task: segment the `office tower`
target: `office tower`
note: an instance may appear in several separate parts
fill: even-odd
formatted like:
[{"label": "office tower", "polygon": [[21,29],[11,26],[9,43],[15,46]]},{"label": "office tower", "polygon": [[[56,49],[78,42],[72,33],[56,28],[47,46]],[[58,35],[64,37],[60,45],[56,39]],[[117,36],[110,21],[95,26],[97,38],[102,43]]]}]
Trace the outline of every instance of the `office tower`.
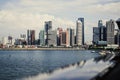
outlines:
[{"label": "office tower", "polygon": [[116,22],[118,26],[119,31],[120,29],[120,17]]},{"label": "office tower", "polygon": [[49,30],[48,33],[49,34],[48,37],[48,46],[57,46],[57,30]]},{"label": "office tower", "polygon": [[82,37],[83,39],[82,35],[83,31],[82,33],[82,22],[79,20],[78,19],[76,23],[77,23],[76,27],[77,25],[76,30],[76,43],[78,46],[83,45],[82,42],[83,42],[82,39],[83,41]]},{"label": "office tower", "polygon": [[106,27],[105,26],[101,26],[100,28],[99,26],[99,41],[106,41],[107,39],[106,31]]},{"label": "office tower", "polygon": [[45,37],[46,35],[45,41],[45,45],[48,45],[48,31],[51,30],[52,30],[52,21],[46,21],[45,24]]},{"label": "office tower", "polygon": [[66,36],[66,45],[67,47],[74,46],[74,29],[68,28],[67,27]]},{"label": "office tower", "polygon": [[45,34],[44,30],[41,30],[39,34],[40,46],[44,46],[45,44]]},{"label": "office tower", "polygon": [[93,27],[93,44],[101,46],[106,46],[107,44],[106,39],[107,41],[107,37],[106,28],[103,24],[101,19],[100,21],[99,19],[98,23],[98,27]]},{"label": "office tower", "polygon": [[8,38],[7,37],[3,37],[2,39],[2,43],[3,45],[7,45],[8,43]]},{"label": "office tower", "polygon": [[111,20],[106,22],[107,34],[107,43],[110,44],[114,44],[114,35],[115,25],[113,20],[111,18]]},{"label": "office tower", "polygon": [[119,28],[118,33],[118,42],[117,42],[119,45],[120,47],[120,17],[116,22],[118,26],[118,30]]},{"label": "office tower", "polygon": [[115,29],[114,34],[114,40],[115,42],[113,43],[118,44],[118,37],[119,33],[118,35],[119,31],[118,29]]},{"label": "office tower", "polygon": [[24,34],[20,34],[20,38],[25,40],[26,39],[26,35]]},{"label": "office tower", "polygon": [[71,29],[70,34],[71,35],[70,38],[70,45],[73,46],[74,46],[75,41],[74,37],[75,33],[74,35],[74,29]]},{"label": "office tower", "polygon": [[85,39],[83,38],[85,38],[84,35],[84,18],[78,18],[78,20],[80,20],[82,24],[82,45],[84,45],[84,43]]},{"label": "office tower", "polygon": [[106,37],[107,39],[106,34],[106,28],[107,27],[103,26],[102,20],[99,20],[98,22],[99,34],[99,41],[106,41]]},{"label": "office tower", "polygon": [[104,26],[103,25],[103,24],[102,20],[99,20],[98,23],[98,27]]},{"label": "office tower", "polygon": [[61,38],[63,30],[62,28],[57,28],[57,45],[60,46],[61,44]]},{"label": "office tower", "polygon": [[13,39],[12,36],[8,36],[8,44],[12,45],[13,41],[12,43]]},{"label": "office tower", "polygon": [[28,45],[35,45],[35,30],[27,30],[27,41]]},{"label": "office tower", "polygon": [[97,27],[93,27],[93,44],[97,44],[97,43],[99,40],[99,28]]},{"label": "office tower", "polygon": [[63,31],[61,34],[61,46],[66,46],[66,31]]}]

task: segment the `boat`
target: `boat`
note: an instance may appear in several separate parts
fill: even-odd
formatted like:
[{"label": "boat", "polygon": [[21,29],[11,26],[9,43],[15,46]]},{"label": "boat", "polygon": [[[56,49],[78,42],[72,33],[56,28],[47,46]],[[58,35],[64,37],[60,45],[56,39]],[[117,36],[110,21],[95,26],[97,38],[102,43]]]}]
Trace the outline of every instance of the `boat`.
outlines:
[{"label": "boat", "polygon": [[91,51],[91,53],[95,53],[95,51]]},{"label": "boat", "polygon": [[113,54],[113,52],[107,51],[102,51],[100,52],[99,53],[99,54],[104,56],[105,55],[109,54]]},{"label": "boat", "polygon": [[99,52],[99,54],[103,56],[106,55],[106,51],[103,51]]}]

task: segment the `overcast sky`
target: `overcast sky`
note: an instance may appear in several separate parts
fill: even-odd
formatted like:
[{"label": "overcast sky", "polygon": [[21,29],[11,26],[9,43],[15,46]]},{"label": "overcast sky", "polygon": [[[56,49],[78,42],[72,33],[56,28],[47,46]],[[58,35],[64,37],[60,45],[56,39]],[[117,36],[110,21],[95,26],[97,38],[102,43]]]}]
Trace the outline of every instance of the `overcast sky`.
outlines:
[{"label": "overcast sky", "polygon": [[44,22],[50,20],[52,20],[53,24],[53,29],[55,29],[58,27],[66,28],[69,27],[76,29],[76,22],[77,18],[82,17],[86,18],[85,19],[85,40],[88,41],[92,41],[92,27],[97,27],[97,24],[98,20],[102,19],[104,22],[110,19],[116,20],[117,19],[120,17],[120,1],[118,0],[0,0],[0,37],[11,35],[16,38],[17,37],[22,33],[26,34],[27,29],[32,29],[36,30],[36,36],[38,39],[38,34],[40,30],[44,29]]}]

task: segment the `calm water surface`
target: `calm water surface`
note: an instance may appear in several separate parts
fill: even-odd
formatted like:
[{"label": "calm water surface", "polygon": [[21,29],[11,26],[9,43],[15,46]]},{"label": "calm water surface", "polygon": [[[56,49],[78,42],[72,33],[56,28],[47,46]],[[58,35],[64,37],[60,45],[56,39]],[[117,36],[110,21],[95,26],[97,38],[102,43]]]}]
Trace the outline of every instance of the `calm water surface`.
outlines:
[{"label": "calm water surface", "polygon": [[0,80],[12,80],[21,79],[26,77],[33,76],[47,72],[51,70],[54,70],[66,65],[78,62],[79,61],[86,60],[99,56],[97,53],[91,53],[91,51],[87,51],[87,50],[85,51],[0,51]]}]

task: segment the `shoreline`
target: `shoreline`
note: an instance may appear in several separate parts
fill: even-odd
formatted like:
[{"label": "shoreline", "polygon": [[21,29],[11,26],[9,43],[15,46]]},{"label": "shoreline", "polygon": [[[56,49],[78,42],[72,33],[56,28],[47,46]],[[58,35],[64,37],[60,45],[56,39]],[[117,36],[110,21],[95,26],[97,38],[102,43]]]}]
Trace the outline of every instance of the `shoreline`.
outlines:
[{"label": "shoreline", "polygon": [[0,48],[0,51],[28,51],[41,50],[41,51],[44,50],[62,50],[60,51],[65,50],[86,50],[83,48]]}]

